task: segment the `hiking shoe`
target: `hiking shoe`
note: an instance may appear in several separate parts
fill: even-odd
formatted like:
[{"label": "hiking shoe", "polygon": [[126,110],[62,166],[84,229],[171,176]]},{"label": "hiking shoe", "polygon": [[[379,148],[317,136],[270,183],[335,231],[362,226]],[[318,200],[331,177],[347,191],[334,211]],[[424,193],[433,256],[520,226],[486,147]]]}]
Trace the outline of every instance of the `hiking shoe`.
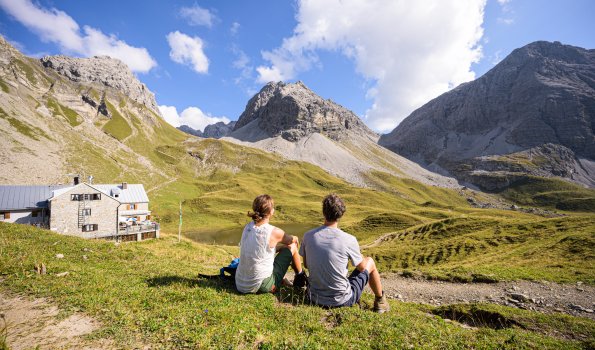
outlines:
[{"label": "hiking shoe", "polygon": [[285,278],[284,277],[281,284],[284,286],[288,287],[292,287],[293,285],[293,284],[289,279]]},{"label": "hiking shoe", "polygon": [[382,313],[386,312],[390,310],[390,306],[383,292],[382,296],[380,297],[375,297],[373,312]]},{"label": "hiking shoe", "polygon": [[307,283],[307,277],[304,271],[303,271],[300,273],[295,275],[293,283],[294,288],[296,288],[297,289],[306,287]]}]

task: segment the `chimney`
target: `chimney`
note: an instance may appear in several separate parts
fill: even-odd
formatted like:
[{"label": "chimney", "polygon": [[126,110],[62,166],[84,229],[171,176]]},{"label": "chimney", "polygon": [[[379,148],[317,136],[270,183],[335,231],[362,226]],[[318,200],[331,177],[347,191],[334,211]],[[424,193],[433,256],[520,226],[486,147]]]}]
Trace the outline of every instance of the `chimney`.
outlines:
[{"label": "chimney", "polygon": [[88,179],[88,184],[93,184],[93,176],[89,176]]},{"label": "chimney", "polygon": [[128,186],[127,182],[123,182],[122,184],[122,188],[123,190],[127,189],[127,184]]},{"label": "chimney", "polygon": [[79,184],[79,176],[74,176],[74,184],[75,186]]}]

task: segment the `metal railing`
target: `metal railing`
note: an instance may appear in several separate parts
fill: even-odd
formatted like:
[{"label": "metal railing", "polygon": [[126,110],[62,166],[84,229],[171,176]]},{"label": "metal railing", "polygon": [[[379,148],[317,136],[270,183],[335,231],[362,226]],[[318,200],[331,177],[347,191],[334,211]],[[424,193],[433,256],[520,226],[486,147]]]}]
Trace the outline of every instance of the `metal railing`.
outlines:
[{"label": "metal railing", "polygon": [[142,225],[135,225],[123,227],[119,227],[119,233],[120,235],[127,234],[133,234],[138,233],[151,232],[158,231],[159,229],[159,224],[155,223],[156,224]]}]

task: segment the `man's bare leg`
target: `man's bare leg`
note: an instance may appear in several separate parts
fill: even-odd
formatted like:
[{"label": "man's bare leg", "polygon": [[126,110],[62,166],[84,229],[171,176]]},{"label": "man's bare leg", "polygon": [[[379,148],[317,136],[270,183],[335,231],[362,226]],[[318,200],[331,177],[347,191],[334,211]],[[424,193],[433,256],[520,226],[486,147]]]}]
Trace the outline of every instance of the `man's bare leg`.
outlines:
[{"label": "man's bare leg", "polygon": [[376,267],[374,260],[370,257],[365,257],[361,263],[357,265],[357,269],[361,272],[364,270],[367,270],[370,276],[369,283],[370,287],[374,293],[376,297],[381,297],[383,292],[379,273]]}]

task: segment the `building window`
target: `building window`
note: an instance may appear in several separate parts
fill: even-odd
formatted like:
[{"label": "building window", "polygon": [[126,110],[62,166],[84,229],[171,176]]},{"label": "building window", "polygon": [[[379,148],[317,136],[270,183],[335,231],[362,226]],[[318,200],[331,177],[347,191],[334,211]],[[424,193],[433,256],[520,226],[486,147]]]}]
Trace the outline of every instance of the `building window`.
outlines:
[{"label": "building window", "polygon": [[38,217],[39,213],[38,211],[32,211],[31,216],[34,217]]},{"label": "building window", "polygon": [[129,206],[130,208],[128,209],[135,210],[137,209],[137,204],[130,204]]},{"label": "building window", "polygon": [[71,200],[74,201],[92,200],[91,201],[97,200],[101,200],[101,194],[99,193],[93,193],[91,194],[71,194]]},{"label": "building window", "polygon": [[82,232],[88,232],[97,231],[98,229],[98,224],[87,224],[82,226]]},{"label": "building window", "polygon": [[82,210],[82,215],[87,216],[91,216],[91,208],[87,208]]},{"label": "building window", "polygon": [[0,220],[5,220],[5,213],[0,213]]}]

